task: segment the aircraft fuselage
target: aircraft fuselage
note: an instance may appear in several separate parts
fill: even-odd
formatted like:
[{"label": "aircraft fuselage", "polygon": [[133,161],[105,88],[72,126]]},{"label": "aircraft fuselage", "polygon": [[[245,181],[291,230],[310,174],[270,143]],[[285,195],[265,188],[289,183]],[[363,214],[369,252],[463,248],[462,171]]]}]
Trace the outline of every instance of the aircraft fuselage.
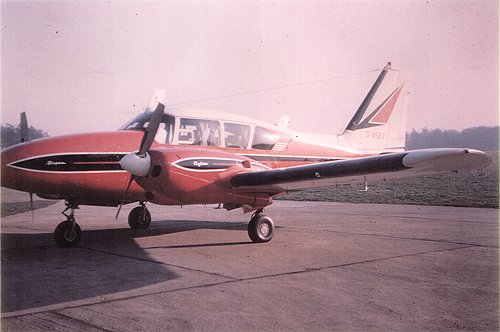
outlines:
[{"label": "aircraft fuselage", "polygon": [[[319,162],[364,156],[348,150],[314,144],[301,139],[298,134],[269,124],[233,121],[199,117],[175,117],[166,113],[164,127],[170,129],[168,136],[163,135],[162,140],[170,138],[170,144],[153,143],[151,150],[152,165],[148,176],[138,179],[132,183],[125,202],[146,201],[166,205],[206,204],[219,203],[240,206],[246,204],[256,207],[263,207],[271,204],[271,196],[231,187],[227,179],[236,173],[243,171],[256,171],[271,168],[287,167]],[[68,135],[25,142],[4,150],[2,154],[2,186],[36,194],[41,197],[67,200],[76,204],[115,206],[120,204],[130,175],[120,167],[120,161],[126,154],[137,150],[144,136],[140,122],[135,127],[117,131]],[[215,137],[210,141],[195,141],[194,137],[203,125]],[[246,135],[245,139],[239,138],[238,144],[236,135]]]}]

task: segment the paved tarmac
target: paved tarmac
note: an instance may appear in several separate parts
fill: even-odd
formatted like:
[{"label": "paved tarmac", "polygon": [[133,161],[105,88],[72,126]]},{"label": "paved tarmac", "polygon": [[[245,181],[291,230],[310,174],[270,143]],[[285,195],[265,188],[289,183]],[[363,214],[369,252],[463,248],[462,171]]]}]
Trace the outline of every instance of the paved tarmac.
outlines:
[{"label": "paved tarmac", "polygon": [[84,234],[78,247],[66,249],[55,247],[52,235],[54,227],[65,218],[58,213],[65,207],[62,202],[36,211],[24,213],[2,218],[1,258],[2,262],[2,331],[9,331],[167,331],[368,331],[473,330],[496,331],[499,327],[499,281],[498,210],[492,209],[330,203],[277,201],[265,211],[278,227],[274,239],[267,244],[251,244],[247,236],[246,225],[250,216],[237,211],[214,210],[212,206],[176,207],[149,206],[154,220],[148,230],[129,230],[126,219],[133,205],[124,207],[118,221],[114,220],[115,208],[82,207],[75,214]]}]

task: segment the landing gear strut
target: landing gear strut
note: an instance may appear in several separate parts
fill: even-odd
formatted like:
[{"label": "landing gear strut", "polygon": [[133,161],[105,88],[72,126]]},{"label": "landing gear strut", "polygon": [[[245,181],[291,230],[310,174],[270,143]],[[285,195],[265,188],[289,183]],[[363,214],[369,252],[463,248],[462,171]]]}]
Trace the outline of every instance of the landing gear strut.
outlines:
[{"label": "landing gear strut", "polygon": [[262,214],[263,210],[259,208],[253,215],[248,225],[248,234],[251,240],[255,243],[260,243],[267,242],[271,240],[274,234],[274,225],[272,219]]},{"label": "landing gear strut", "polygon": [[[66,202],[66,209],[61,213],[66,216],[66,220],[58,224],[53,234],[56,244],[61,247],[69,247],[77,245],[81,237],[81,230],[79,226],[76,222],[74,216],[74,210],[78,209],[78,205]],[[65,212],[70,210],[69,215]]]},{"label": "landing gear strut", "polygon": [[145,204],[145,202],[140,202],[140,206],[136,207],[129,213],[128,220],[129,225],[131,229],[144,229],[148,228],[151,222],[151,215],[147,208]]}]

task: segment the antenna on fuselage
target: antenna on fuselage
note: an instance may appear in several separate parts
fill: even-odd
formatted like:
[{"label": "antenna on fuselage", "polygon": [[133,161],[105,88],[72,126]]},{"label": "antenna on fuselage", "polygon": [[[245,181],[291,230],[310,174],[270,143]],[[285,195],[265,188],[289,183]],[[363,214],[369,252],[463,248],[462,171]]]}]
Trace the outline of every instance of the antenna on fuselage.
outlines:
[{"label": "antenna on fuselage", "polygon": [[281,128],[286,129],[288,126],[290,122],[291,117],[289,115],[285,114],[282,114],[277,124],[276,125]]}]

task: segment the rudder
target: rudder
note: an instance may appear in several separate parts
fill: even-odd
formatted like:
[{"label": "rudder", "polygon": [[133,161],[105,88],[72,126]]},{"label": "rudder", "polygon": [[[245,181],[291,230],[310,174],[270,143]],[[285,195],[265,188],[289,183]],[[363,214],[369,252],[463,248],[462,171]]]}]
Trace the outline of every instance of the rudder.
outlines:
[{"label": "rudder", "polygon": [[347,125],[344,131],[339,137],[341,144],[372,153],[376,151],[383,152],[392,152],[404,150],[405,146],[406,116],[406,109],[403,98],[404,82],[400,82],[399,71],[391,69],[391,63],[388,63],[381,72],[358,108],[356,112]]}]

